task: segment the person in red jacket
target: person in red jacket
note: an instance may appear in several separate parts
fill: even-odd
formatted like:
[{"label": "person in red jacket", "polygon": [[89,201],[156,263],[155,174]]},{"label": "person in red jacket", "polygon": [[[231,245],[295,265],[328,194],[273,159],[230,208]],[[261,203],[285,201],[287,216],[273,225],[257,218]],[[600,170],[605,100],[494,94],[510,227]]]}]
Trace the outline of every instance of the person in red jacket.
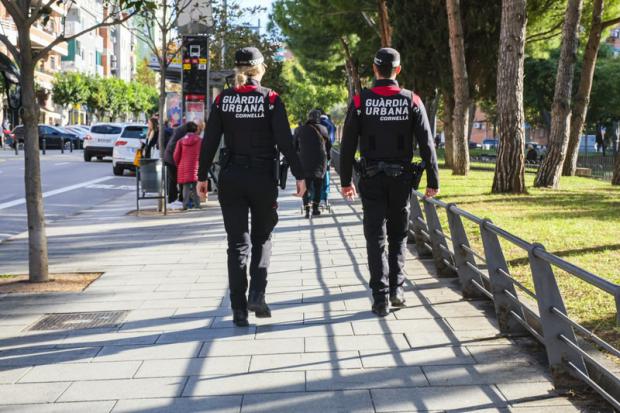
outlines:
[{"label": "person in red jacket", "polygon": [[182,186],[183,202],[183,210],[187,210],[191,198],[194,208],[200,208],[200,200],[197,193],[196,184],[198,180],[198,175],[199,161],[202,138],[198,135],[202,132],[200,127],[195,122],[187,122],[187,135],[177,143],[174,153],[174,160],[177,167],[177,183]]}]

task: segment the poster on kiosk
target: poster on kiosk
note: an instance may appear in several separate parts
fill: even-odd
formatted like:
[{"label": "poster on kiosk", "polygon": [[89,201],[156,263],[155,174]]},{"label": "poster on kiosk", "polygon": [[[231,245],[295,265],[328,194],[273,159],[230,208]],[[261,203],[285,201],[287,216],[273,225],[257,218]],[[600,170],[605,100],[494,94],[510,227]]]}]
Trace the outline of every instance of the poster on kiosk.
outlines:
[{"label": "poster on kiosk", "polygon": [[192,121],[195,122],[206,119],[208,84],[208,40],[207,36],[195,35],[184,36],[183,41],[182,72],[183,107],[186,122]]}]

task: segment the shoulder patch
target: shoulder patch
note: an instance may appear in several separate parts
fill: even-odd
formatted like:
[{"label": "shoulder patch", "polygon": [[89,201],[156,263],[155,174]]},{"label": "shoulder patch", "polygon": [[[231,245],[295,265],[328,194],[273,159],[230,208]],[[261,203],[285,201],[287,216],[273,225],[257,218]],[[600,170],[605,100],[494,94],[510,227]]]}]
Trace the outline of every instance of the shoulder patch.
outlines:
[{"label": "shoulder patch", "polygon": [[218,106],[220,103],[221,98],[221,94],[220,93],[217,97],[216,95],[215,102]]},{"label": "shoulder patch", "polygon": [[268,94],[269,101],[271,105],[274,105],[277,98],[279,96],[278,93],[272,90],[270,90]]},{"label": "shoulder patch", "polygon": [[353,96],[353,102],[355,106],[356,109],[360,109],[361,107],[361,96],[356,94],[356,95]]},{"label": "shoulder patch", "polygon": [[415,107],[420,108],[424,105],[423,104],[421,98],[416,94],[412,92],[412,102]]}]

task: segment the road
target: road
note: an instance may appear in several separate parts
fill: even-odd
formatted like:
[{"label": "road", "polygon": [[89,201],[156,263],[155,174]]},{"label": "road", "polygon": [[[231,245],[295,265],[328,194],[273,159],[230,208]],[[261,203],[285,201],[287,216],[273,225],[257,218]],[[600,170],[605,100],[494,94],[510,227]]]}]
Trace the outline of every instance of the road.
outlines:
[{"label": "road", "polygon": [[[126,172],[124,177],[113,176],[111,161],[107,160],[87,163],[83,160],[82,150],[60,155],[60,151],[48,150],[46,155],[41,155],[42,188],[47,221],[61,219],[97,205],[124,195],[129,191],[135,190],[135,177]],[[17,157],[12,152],[0,150],[0,242],[9,237],[27,230],[24,179],[24,165],[23,152]]]}]

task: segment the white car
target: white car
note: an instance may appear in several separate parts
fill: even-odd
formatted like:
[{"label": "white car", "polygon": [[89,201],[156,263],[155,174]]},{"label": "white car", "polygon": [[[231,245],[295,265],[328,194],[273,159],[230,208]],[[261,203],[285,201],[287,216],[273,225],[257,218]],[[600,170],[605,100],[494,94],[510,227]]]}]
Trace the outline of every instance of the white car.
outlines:
[{"label": "white car", "polygon": [[147,133],[147,125],[141,124],[128,124],[124,126],[119,138],[116,141],[113,148],[113,175],[122,176],[125,169],[134,170],[135,168],[133,163],[135,158],[136,153],[146,141]]},{"label": "white car", "polygon": [[84,138],[84,159],[87,163],[91,161],[92,157],[96,157],[100,160],[107,156],[112,156],[114,144],[123,131],[124,125],[117,123],[100,123],[92,126],[89,133]]}]

